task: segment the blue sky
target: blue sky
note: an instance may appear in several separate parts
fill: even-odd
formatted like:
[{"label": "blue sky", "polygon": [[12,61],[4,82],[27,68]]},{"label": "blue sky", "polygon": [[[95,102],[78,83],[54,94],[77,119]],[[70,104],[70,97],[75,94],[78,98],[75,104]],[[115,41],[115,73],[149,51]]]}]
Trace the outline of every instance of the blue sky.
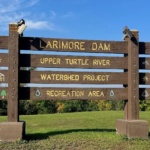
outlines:
[{"label": "blue sky", "polygon": [[87,39],[96,40],[122,40],[123,35],[121,30],[127,25],[131,29],[135,29],[139,30],[140,37],[140,41],[150,41],[150,22],[149,11],[150,1],[148,0],[112,0],[0,0],[0,35],[8,35],[8,24],[11,22],[17,22],[23,18],[26,22],[27,28],[24,33],[24,36],[33,36],[57,38]]}]

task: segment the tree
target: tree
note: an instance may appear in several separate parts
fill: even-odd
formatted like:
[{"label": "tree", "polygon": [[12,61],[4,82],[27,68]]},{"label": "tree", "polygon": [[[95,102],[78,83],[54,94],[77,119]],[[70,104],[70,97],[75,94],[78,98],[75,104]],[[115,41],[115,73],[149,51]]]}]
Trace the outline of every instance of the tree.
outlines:
[{"label": "tree", "polygon": [[6,95],[6,90],[2,90],[0,95],[2,96],[2,99],[4,99]]}]

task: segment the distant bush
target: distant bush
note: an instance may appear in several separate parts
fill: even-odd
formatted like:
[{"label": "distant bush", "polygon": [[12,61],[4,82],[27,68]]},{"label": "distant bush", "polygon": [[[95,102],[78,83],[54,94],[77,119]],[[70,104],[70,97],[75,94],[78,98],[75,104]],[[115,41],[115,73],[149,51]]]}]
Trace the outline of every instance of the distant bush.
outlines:
[{"label": "distant bush", "polygon": [[[94,111],[98,110],[97,102],[85,100],[69,100],[71,101],[67,101],[59,102],[59,106],[58,108],[59,112],[75,112],[90,111]],[[60,107],[61,106],[63,107]]]},{"label": "distant bush", "polygon": [[41,100],[35,101],[31,100],[25,101],[21,100],[23,101],[20,101],[19,106],[19,113],[22,114],[41,114],[56,113],[57,111],[56,102],[54,101],[49,101]]},{"label": "distant bush", "polygon": [[146,110],[148,106],[146,102],[146,100],[140,100],[139,105],[139,107],[141,111],[145,111]]},{"label": "distant bush", "polygon": [[[68,100],[64,101],[58,100],[60,101],[44,100],[35,100],[37,101],[31,100],[20,100],[19,103],[19,114],[27,114],[25,115],[34,114],[40,114],[59,113],[74,112],[93,111],[98,111],[119,110],[123,110],[124,106],[124,101],[100,100],[95,100],[97,101],[91,100]],[[150,101],[148,100],[140,100],[139,103],[139,107],[141,111],[150,111]],[[0,101],[0,115],[7,115],[7,101]]]},{"label": "distant bush", "polygon": [[36,105],[37,105],[37,102],[35,101],[29,100],[25,101],[21,100],[20,102],[19,100],[19,113],[22,114],[27,114],[25,115],[33,114],[37,114],[38,112],[38,110],[36,109],[38,109]]},{"label": "distant bush", "polygon": [[56,101],[45,100],[43,101],[38,101],[37,109],[38,113],[39,114],[43,114],[56,113],[57,112],[57,108]]}]

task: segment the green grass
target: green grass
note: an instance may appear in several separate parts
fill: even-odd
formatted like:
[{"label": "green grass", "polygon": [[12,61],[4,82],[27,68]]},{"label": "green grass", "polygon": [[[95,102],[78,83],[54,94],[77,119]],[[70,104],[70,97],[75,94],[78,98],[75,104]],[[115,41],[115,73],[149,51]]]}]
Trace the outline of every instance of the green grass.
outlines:
[{"label": "green grass", "polygon": [[[123,119],[123,111],[100,111],[98,112],[93,112],[71,113],[56,114],[38,115],[20,116],[20,120],[26,121],[26,139],[24,140],[11,143],[0,143],[0,150],[17,150],[15,149],[22,150],[150,150],[150,139],[146,140],[140,139],[133,139],[129,140],[124,136],[117,135],[115,130],[116,126],[116,119]],[[140,112],[140,119],[148,120],[150,125],[150,112]],[[7,117],[0,117],[0,122],[6,121]]]}]

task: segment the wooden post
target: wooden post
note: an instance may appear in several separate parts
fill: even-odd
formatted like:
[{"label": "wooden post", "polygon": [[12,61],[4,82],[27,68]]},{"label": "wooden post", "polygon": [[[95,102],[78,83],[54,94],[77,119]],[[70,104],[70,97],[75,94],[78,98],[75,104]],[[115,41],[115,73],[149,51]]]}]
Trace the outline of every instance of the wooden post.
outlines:
[{"label": "wooden post", "polygon": [[8,41],[9,59],[8,78],[8,106],[7,110],[8,116],[8,121],[11,122],[17,122],[19,121],[18,106],[18,90],[19,84],[18,80],[19,76],[19,35],[17,31],[18,30],[18,26],[17,23],[13,23],[15,24],[9,24],[9,34]]},{"label": "wooden post", "polygon": [[18,94],[19,86],[19,52],[20,54],[19,47],[19,40],[18,27],[17,23],[14,23],[9,25],[9,30],[8,45],[9,55],[8,60],[9,58],[8,69],[8,104],[7,108],[8,122],[4,122],[0,123],[0,141],[16,141],[23,138],[25,135],[25,121],[19,122],[19,114],[18,110],[19,98]]},{"label": "wooden post", "polygon": [[139,42],[138,31],[131,31],[131,34],[134,36],[131,38],[128,37],[124,39],[128,41],[128,99],[125,103],[124,114],[124,119],[121,119],[117,120],[116,127],[116,131],[118,134],[122,134],[127,136],[129,138],[143,138],[147,139],[148,137],[148,121],[143,120],[139,120]]},{"label": "wooden post", "polygon": [[124,118],[128,120],[138,120],[139,118],[139,40],[138,31],[136,30],[132,31],[131,32],[134,38],[126,38],[125,40],[129,41],[128,42],[128,101],[126,101],[125,106],[125,113]]}]

